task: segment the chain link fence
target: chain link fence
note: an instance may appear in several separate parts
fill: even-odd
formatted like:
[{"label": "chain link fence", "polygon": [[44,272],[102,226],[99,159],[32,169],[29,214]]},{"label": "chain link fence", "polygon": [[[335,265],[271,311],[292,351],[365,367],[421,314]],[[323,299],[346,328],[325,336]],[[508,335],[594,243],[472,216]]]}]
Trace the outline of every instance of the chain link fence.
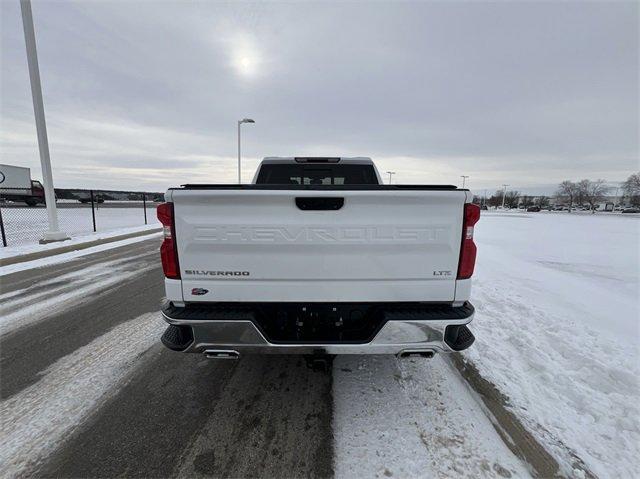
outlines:
[{"label": "chain link fence", "polygon": [[[157,220],[155,210],[159,202],[163,201],[163,194],[144,192],[121,192],[90,190],[56,190],[56,201],[60,230],[72,237],[95,232],[105,232],[138,226],[159,224]],[[20,192],[11,192],[4,188],[0,197],[0,232],[3,246],[15,246],[37,243],[48,228],[48,217],[43,197],[34,202],[33,198],[21,198],[15,195]]]}]

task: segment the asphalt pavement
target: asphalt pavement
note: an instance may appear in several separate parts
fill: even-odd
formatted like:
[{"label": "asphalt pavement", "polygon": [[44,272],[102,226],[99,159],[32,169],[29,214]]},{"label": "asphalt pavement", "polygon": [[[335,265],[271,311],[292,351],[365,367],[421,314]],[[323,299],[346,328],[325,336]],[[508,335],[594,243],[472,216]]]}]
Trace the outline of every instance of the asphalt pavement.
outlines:
[{"label": "asphalt pavement", "polygon": [[[0,391],[3,402],[3,426],[32,413],[43,431],[59,428],[63,436],[37,449],[18,433],[10,438],[15,447],[15,470],[20,476],[43,477],[332,477],[331,373],[308,370],[302,357],[246,357],[239,361],[208,360],[198,355],[185,355],[167,350],[158,342],[163,327],[159,318],[151,325],[157,338],[128,361],[126,371],[77,424],[72,422],[73,410],[54,418],[49,429],[22,398],[34,395],[68,396],[71,405],[75,396],[81,396],[86,385],[65,384],[40,385],[44,378],[66,367],[65,358],[73,357],[82,372],[83,363],[95,364],[91,347],[109,332],[130,322],[132,327],[116,341],[134,341],[136,322],[157,313],[165,290],[158,256],[159,240],[155,238],[70,261],[0,277],[5,316],[16,319],[3,327],[0,339]],[[96,383],[102,374],[96,366]]]}]

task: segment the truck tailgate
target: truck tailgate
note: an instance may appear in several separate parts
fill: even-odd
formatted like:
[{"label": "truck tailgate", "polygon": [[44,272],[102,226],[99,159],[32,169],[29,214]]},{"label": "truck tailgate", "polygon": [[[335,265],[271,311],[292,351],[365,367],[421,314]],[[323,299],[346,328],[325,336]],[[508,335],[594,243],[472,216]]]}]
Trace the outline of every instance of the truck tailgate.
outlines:
[{"label": "truck tailgate", "polygon": [[354,190],[324,190],[212,188],[171,190],[168,200],[174,202],[175,232],[184,301],[190,302],[372,302],[453,301],[461,241],[463,214],[466,192],[459,190],[390,189]]}]

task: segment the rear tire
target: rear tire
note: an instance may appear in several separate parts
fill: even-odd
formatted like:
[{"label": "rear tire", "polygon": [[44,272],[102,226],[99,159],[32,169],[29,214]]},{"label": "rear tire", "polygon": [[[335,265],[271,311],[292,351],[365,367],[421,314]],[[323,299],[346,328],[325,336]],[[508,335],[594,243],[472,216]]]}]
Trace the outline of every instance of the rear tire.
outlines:
[{"label": "rear tire", "polygon": [[35,198],[28,198],[24,200],[27,205],[27,206],[32,207],[36,206],[38,202]]}]

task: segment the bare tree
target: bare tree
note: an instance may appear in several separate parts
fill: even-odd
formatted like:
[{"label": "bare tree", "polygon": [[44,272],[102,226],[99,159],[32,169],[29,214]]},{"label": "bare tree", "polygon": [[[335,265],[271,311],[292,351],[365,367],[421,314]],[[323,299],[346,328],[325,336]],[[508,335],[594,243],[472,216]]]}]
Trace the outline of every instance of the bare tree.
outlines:
[{"label": "bare tree", "polygon": [[576,191],[574,199],[576,204],[579,206],[583,206],[584,203],[588,203],[588,191],[590,187],[591,182],[587,178],[582,180],[575,183],[576,187]]},{"label": "bare tree", "polygon": [[569,180],[566,180],[559,184],[557,195],[567,200],[569,204],[568,205],[569,212],[571,212],[574,200],[577,195],[578,190],[578,186],[573,182]]},{"label": "bare tree", "polygon": [[540,196],[536,198],[535,203],[538,207],[543,208],[547,207],[549,205],[550,201],[549,202],[549,197],[545,196]]},{"label": "bare tree", "polygon": [[589,180],[582,180],[576,183],[575,182],[576,188],[574,199],[574,203],[579,207],[583,206],[585,202],[587,202],[585,195],[585,186],[584,182]]},{"label": "bare tree", "polygon": [[497,190],[487,201],[488,205],[492,207],[496,207],[501,205],[502,203],[503,190]]},{"label": "bare tree", "polygon": [[521,204],[526,208],[527,208],[534,205],[534,198],[533,196],[525,195],[521,197]]},{"label": "bare tree", "polygon": [[603,200],[604,196],[610,188],[606,184],[606,180],[600,179],[593,181],[586,179],[579,181],[578,186],[583,198],[590,206],[592,213],[595,213],[596,204],[597,204]]},{"label": "bare tree", "polygon": [[507,191],[505,197],[505,206],[509,208],[509,209],[513,208],[517,208],[519,201],[520,197],[520,193],[517,191]]},{"label": "bare tree", "polygon": [[632,206],[640,206],[640,172],[629,175],[627,179],[622,185],[622,189],[626,198],[627,196]]}]

